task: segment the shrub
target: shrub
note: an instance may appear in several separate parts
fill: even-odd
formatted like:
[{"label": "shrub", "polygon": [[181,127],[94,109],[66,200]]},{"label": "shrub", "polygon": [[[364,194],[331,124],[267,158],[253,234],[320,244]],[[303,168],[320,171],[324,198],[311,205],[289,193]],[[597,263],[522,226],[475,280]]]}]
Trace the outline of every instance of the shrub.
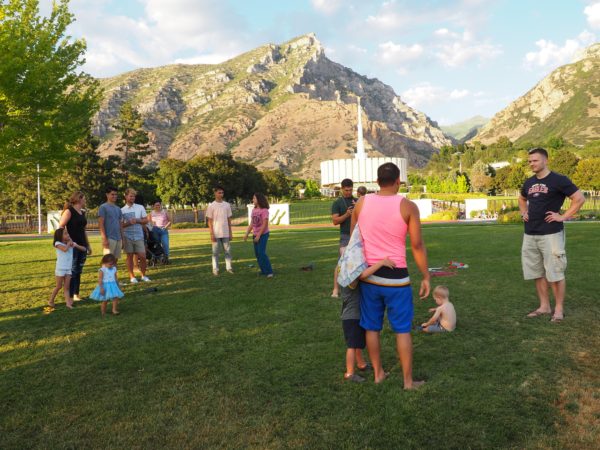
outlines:
[{"label": "shrub", "polygon": [[456,209],[451,209],[449,210],[439,211],[432,214],[422,221],[450,221],[458,219],[459,211]]},{"label": "shrub", "polygon": [[195,222],[180,222],[172,225],[173,230],[174,229],[180,229],[201,228],[206,228],[206,225],[207,226],[205,222],[193,223]]},{"label": "shrub", "polygon": [[498,223],[505,224],[511,224],[522,223],[523,221],[521,216],[520,211],[507,211],[509,212],[501,213],[498,216]]}]

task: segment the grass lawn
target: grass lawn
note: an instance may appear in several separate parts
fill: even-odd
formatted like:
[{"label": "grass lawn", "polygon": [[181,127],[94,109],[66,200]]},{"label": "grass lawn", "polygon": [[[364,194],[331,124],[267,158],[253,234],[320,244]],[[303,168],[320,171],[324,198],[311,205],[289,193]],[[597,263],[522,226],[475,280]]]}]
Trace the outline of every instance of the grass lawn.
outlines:
[{"label": "grass lawn", "polygon": [[[0,449],[47,448],[303,448],[476,448],[598,448],[600,419],[598,303],[598,223],[567,224],[569,266],[566,320],[557,326],[546,319],[524,319],[525,313],[537,306],[533,283],[521,280],[520,251],[522,227],[514,225],[427,225],[424,231],[431,267],[454,259],[471,265],[454,277],[432,279],[434,284],[448,284],[458,315],[458,330],[448,335],[414,335],[414,376],[428,381],[419,391],[404,392],[393,343],[395,337],[386,324],[382,337],[382,359],[391,376],[385,383],[353,385],[342,382],[345,350],[339,317],[341,301],[329,298],[338,237],[334,229],[273,231],[268,249],[277,275],[271,281],[258,276],[250,244],[237,239],[232,245],[236,275],[212,276],[207,232],[171,234],[173,265],[150,270],[156,292],[147,292],[148,285],[126,286],[120,316],[101,318],[99,304],[85,301],[69,312],[62,303],[52,315],[41,314],[53,282],[54,254],[50,240],[0,241]],[[100,257],[94,255],[86,265],[81,293],[88,294],[93,288]],[[415,321],[423,322],[434,300],[415,301]],[[316,270],[304,273],[298,269],[313,261]],[[96,252],[99,248],[98,238],[91,239]],[[420,278],[412,267],[413,281]]]}]

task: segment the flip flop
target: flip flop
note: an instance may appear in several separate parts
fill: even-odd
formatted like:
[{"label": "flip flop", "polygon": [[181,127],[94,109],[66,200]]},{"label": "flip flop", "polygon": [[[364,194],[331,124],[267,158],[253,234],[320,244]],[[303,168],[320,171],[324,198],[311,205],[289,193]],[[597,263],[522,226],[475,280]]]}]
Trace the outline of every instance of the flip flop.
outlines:
[{"label": "flip flop", "polygon": [[551,312],[543,312],[538,310],[534,310],[526,315],[527,318],[533,318],[542,316],[547,315],[551,315]]},{"label": "flip flop", "polygon": [[562,317],[552,316],[550,322],[555,323],[559,323],[563,321],[564,319],[564,314]]}]

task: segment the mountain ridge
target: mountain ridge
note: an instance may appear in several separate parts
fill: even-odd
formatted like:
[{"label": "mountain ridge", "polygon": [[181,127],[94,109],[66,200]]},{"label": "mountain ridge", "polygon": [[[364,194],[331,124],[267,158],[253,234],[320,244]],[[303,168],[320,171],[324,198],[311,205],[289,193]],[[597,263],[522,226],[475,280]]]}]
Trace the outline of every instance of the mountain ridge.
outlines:
[{"label": "mountain ridge", "polygon": [[106,92],[101,107],[93,122],[93,133],[101,138],[101,153],[108,154],[114,151],[116,136],[112,126],[123,103],[130,101],[140,112],[149,135],[151,147],[156,149],[155,161],[168,157],[186,160],[195,156],[215,152],[227,152],[262,169],[280,168],[290,175],[317,178],[321,160],[344,157],[353,154],[356,140],[356,98],[361,96],[365,145],[369,156],[404,156],[412,166],[423,166],[434,151],[451,142],[430,118],[406,105],[392,89],[380,81],[363,76],[327,58],[322,46],[314,34],[310,33],[278,45],[266,44],[222,63],[214,65],[171,65],[150,69],[139,69],[100,80]]},{"label": "mountain ridge", "polygon": [[505,136],[514,142],[542,142],[551,136],[561,136],[575,145],[582,145],[592,140],[600,139],[600,42],[587,47],[572,63],[561,66],[550,73],[525,94],[497,113],[478,133],[471,141],[479,141],[484,144],[494,143],[500,136]]}]

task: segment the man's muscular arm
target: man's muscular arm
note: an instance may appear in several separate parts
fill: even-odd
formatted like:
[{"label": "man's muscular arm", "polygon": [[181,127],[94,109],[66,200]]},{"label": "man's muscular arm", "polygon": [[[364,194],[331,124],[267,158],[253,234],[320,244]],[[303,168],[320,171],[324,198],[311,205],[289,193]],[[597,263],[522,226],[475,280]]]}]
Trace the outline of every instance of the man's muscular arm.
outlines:
[{"label": "man's muscular arm", "polygon": [[422,238],[420,216],[418,208],[413,202],[406,200],[401,203],[401,213],[408,226],[408,232],[410,239],[413,257],[417,266],[423,277],[419,292],[420,299],[425,299],[430,294],[430,276],[428,267],[426,247]]}]

